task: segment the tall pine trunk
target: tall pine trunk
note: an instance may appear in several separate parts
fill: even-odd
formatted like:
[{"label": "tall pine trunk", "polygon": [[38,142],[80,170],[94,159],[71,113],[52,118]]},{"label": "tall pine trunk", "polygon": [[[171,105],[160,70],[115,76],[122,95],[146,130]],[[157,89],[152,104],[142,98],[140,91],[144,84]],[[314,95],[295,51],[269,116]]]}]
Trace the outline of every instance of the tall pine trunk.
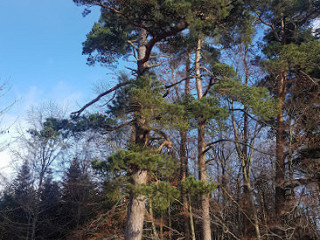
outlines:
[{"label": "tall pine trunk", "polygon": [[[284,216],[286,212],[286,208],[285,189],[284,190],[285,182],[285,175],[286,169],[285,165],[284,142],[284,120],[283,118],[285,106],[286,87],[287,75],[283,70],[280,74],[280,79],[278,83],[277,96],[280,102],[279,105],[279,111],[277,116],[276,133],[276,172],[275,181],[276,185],[275,200],[275,206],[276,216],[279,216],[278,220],[278,224],[283,225]],[[285,14],[281,13],[281,44],[284,45],[286,44],[285,34],[285,30],[284,15]]]},{"label": "tall pine trunk", "polygon": [[284,142],[284,122],[283,118],[285,101],[285,90],[286,74],[282,72],[281,76],[280,81],[278,85],[278,97],[280,102],[279,107],[279,112],[277,117],[276,134],[276,176],[275,180],[276,184],[275,203],[275,207],[276,215],[281,217],[279,219],[281,220],[285,214],[286,211],[285,206],[285,191],[284,187],[285,183],[285,173],[286,169],[285,165]]},{"label": "tall pine trunk", "polygon": [[[198,161],[199,175],[199,179],[205,183],[207,183],[206,158],[206,154],[204,152],[206,148],[205,135],[205,120],[201,119],[198,119]],[[201,194],[201,202],[202,234],[202,240],[211,240],[211,234],[210,213],[210,209],[209,194],[205,193],[206,194]],[[197,91],[198,99],[201,99],[203,95],[202,88],[200,73],[200,62],[201,50],[202,40],[199,38],[197,42],[196,56],[195,61],[195,65],[196,87]]]},{"label": "tall pine trunk", "polygon": [[[143,194],[135,193],[131,192],[130,194],[126,225],[124,239],[127,240],[141,240],[143,232],[143,227],[145,212],[145,202],[146,198]],[[138,77],[144,74],[146,67],[147,63],[142,62],[146,54],[147,35],[147,31],[144,29],[140,29],[138,51]],[[141,114],[137,114],[134,120],[135,124],[135,144],[143,146],[148,142],[148,131],[144,128],[145,122]],[[147,183],[148,174],[147,170],[136,169],[131,177],[131,181],[134,186],[138,186]]]},{"label": "tall pine trunk", "polygon": [[[127,217],[127,220],[125,232],[125,240],[140,240],[142,237],[143,231],[143,227],[145,212],[145,199],[146,199],[144,195],[137,193],[136,194],[132,193],[130,195]],[[132,183],[135,187],[141,184],[145,184],[147,181],[147,177],[148,175],[146,170],[138,170],[133,174],[132,179]]]}]

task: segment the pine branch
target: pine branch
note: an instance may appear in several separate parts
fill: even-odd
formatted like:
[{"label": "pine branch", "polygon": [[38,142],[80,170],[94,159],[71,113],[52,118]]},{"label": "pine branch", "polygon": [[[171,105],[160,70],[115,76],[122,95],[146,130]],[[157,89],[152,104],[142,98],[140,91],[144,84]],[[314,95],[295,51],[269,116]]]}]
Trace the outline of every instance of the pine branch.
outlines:
[{"label": "pine branch", "polygon": [[119,10],[110,6],[100,3],[95,3],[97,4],[93,4],[99,6],[102,8],[103,8],[107,9],[116,14],[120,15],[124,17],[134,26],[140,28],[142,28],[148,31],[149,33],[150,31],[151,30],[147,27],[143,25],[134,23],[129,17],[128,15],[123,12],[122,12]]}]

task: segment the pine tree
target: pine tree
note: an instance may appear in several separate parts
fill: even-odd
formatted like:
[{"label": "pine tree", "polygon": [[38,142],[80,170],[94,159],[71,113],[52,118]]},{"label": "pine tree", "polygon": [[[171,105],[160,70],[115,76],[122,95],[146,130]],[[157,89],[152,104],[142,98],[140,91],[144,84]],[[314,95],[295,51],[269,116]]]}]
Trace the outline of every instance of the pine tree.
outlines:
[{"label": "pine tree", "polygon": [[[266,43],[263,51],[266,56],[267,60],[265,64],[267,70],[270,75],[266,79],[274,96],[279,99],[278,115],[275,124],[274,128],[276,132],[276,173],[275,180],[276,184],[275,201],[275,212],[281,216],[277,220],[278,224],[283,227],[285,223],[288,211],[286,201],[286,189],[287,175],[288,171],[286,162],[288,161],[286,150],[287,145],[286,132],[288,128],[286,124],[287,104],[286,100],[297,79],[296,76],[301,76],[305,73],[303,68],[292,68],[297,63],[295,57],[298,53],[297,48],[306,44],[312,40],[311,30],[310,25],[314,19],[318,17],[320,12],[320,8],[319,1],[307,1],[289,0],[287,1],[272,1],[264,2],[256,1],[256,10],[254,11],[261,23],[269,29],[266,33],[264,39]],[[304,77],[308,77],[307,73]]]},{"label": "pine tree", "polygon": [[7,214],[6,218],[10,220],[7,231],[10,239],[31,239],[32,231],[32,220],[34,216],[34,208],[35,192],[33,182],[33,178],[28,161],[24,161],[12,185],[12,194],[13,206],[6,210]]},{"label": "pine tree", "polygon": [[87,173],[82,172],[80,166],[79,161],[75,158],[71,163],[71,164],[65,175],[63,183],[61,200],[62,204],[60,211],[62,212],[60,214],[63,219],[64,224],[70,229],[76,228],[83,223],[89,218],[90,214],[90,208],[88,205],[91,197],[90,195],[93,190]]},{"label": "pine tree", "polygon": [[[224,1],[197,1],[193,2],[185,1],[173,2],[159,1],[146,3],[145,1],[75,1],[75,3],[97,5],[102,8],[102,14],[99,23],[95,25],[84,44],[84,53],[91,54],[97,52],[97,57],[89,57],[89,61],[97,59],[104,63],[111,61],[117,56],[126,54],[129,48],[124,44],[129,43],[133,48],[133,54],[136,58],[137,64],[137,70],[135,71],[138,77],[136,87],[136,93],[145,94],[151,83],[146,76],[147,70],[153,67],[149,62],[152,51],[157,43],[184,30],[188,27],[192,29],[202,28],[211,23],[227,16],[232,6]],[[125,239],[141,239],[145,207],[145,196],[141,194],[134,194],[132,191],[128,211],[128,217],[125,235]],[[133,119],[135,128],[134,133],[134,143],[139,146],[139,151],[142,151],[143,147],[149,145],[149,137],[152,130],[151,126],[145,113],[151,110],[146,106],[148,108],[136,108],[133,115]],[[144,185],[147,183],[148,173],[147,169],[142,169],[137,166],[131,174],[131,180],[135,186]],[[160,146],[159,150],[164,146],[170,147],[171,143],[166,134],[160,129],[154,130],[164,138],[164,142]],[[135,104],[140,104],[139,101],[146,101],[142,98],[138,99],[136,94],[133,98]]]},{"label": "pine tree", "polygon": [[40,194],[40,203],[39,211],[40,211],[38,223],[37,239],[58,239],[62,238],[63,234],[62,230],[65,226],[60,219],[59,213],[60,201],[60,190],[59,186],[57,182],[53,181],[52,174],[48,174],[44,181],[43,188]]}]

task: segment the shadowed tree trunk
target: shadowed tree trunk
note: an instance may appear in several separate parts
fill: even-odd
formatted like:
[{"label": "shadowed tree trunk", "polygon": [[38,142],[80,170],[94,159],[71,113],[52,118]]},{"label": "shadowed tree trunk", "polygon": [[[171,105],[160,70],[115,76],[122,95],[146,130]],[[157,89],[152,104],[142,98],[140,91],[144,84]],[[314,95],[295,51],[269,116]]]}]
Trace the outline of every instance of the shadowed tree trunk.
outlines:
[{"label": "shadowed tree trunk", "polygon": [[[286,87],[286,83],[287,77],[286,72],[280,72],[280,79],[278,83],[277,96],[280,102],[279,105],[279,110],[277,118],[276,131],[276,174],[275,181],[276,185],[275,200],[275,208],[276,216],[279,216],[278,220],[280,225],[282,225],[284,216],[286,212],[285,205],[286,200],[285,197],[285,191],[284,187],[285,183],[285,173],[286,169],[285,165],[284,142],[284,120],[283,118],[285,105]],[[285,31],[284,16],[281,12],[281,29],[280,33],[281,37],[281,44],[284,45],[286,44],[285,35]]]},{"label": "shadowed tree trunk", "polygon": [[[180,169],[180,181],[184,181],[186,179],[188,170],[188,158],[186,150],[187,146],[187,131],[183,129],[180,133],[181,140],[180,145],[180,160],[181,164]],[[184,221],[184,225],[185,239],[189,240],[190,238],[189,215],[188,210],[189,210],[187,194],[185,189],[183,188],[181,193],[182,197],[183,213]],[[190,74],[190,68],[191,50],[188,50],[188,54],[186,64],[186,72],[185,91],[185,95],[186,97],[189,93],[189,86],[190,78],[189,80]]]},{"label": "shadowed tree trunk", "polygon": [[[251,162],[251,155],[248,150],[249,142],[249,133],[248,129],[249,125],[248,116],[246,107],[244,107],[244,119],[243,134],[244,144],[242,150],[242,154],[240,154],[243,159],[242,166],[242,170],[244,183],[244,187],[243,191],[244,195],[244,213],[243,222],[244,226],[243,233],[245,239],[250,239],[255,237],[259,240],[261,239],[259,226],[257,212],[252,194],[252,190],[250,182]],[[248,48],[247,45],[244,50],[244,55],[243,60],[245,72],[245,85],[248,85],[249,73],[249,68],[247,60]]]},{"label": "shadowed tree trunk", "polygon": [[279,112],[277,117],[276,134],[276,174],[275,181],[276,185],[275,202],[275,211],[277,216],[279,216],[279,220],[282,221],[286,211],[285,206],[285,191],[284,187],[285,183],[285,172],[286,168],[285,165],[284,142],[284,123],[283,116],[284,112],[285,90],[286,74],[282,72],[281,77],[278,86],[278,97],[280,102],[279,107]]}]

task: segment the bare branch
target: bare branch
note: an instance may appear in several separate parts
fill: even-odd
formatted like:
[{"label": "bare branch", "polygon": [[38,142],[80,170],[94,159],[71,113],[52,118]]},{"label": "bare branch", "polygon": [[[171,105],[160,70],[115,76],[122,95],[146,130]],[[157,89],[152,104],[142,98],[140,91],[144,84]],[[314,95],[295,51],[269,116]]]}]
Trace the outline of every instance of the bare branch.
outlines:
[{"label": "bare branch", "polygon": [[138,47],[134,45],[132,40],[128,40],[127,42],[135,49],[138,50]]},{"label": "bare branch", "polygon": [[210,78],[209,83],[209,84],[203,95],[204,98],[207,94],[208,94],[210,89],[213,85],[213,78]]},{"label": "bare branch", "polygon": [[254,12],[256,13],[258,17],[261,22],[262,23],[267,26],[269,26],[272,30],[276,39],[278,40],[276,41],[282,42],[273,24],[267,22],[262,19],[262,15],[258,12]]},{"label": "bare branch", "polygon": [[316,85],[318,85],[318,82],[320,82],[320,79],[314,78],[313,78],[303,71],[301,70],[298,71],[303,74],[303,76],[307,77],[307,79],[311,81]]},{"label": "bare branch", "polygon": [[111,132],[122,128],[122,127],[130,125],[135,121],[133,120],[126,122],[122,124],[115,126],[108,126],[108,128],[105,133]]},{"label": "bare branch", "polygon": [[161,58],[169,58],[169,56],[167,55],[152,55],[151,54],[150,59]]},{"label": "bare branch", "polygon": [[90,106],[97,102],[103,97],[114,91],[115,91],[121,87],[132,83],[132,81],[128,81],[126,82],[120,83],[104,92],[100,94],[94,99],[88,103],[86,104],[79,110],[71,113],[73,115],[76,117],[77,117],[86,109]]},{"label": "bare branch", "polygon": [[137,70],[129,67],[125,66],[125,68],[135,73],[137,73]]},{"label": "bare branch", "polygon": [[138,60],[137,54],[138,48],[138,47],[133,44],[133,41],[128,40],[127,42],[131,45],[133,53],[134,54],[130,54],[136,59],[137,62]]},{"label": "bare branch", "polygon": [[156,129],[154,129],[154,131],[162,136],[163,136],[163,137],[165,140],[160,146],[157,150],[160,152],[165,145],[168,149],[172,148],[172,143],[168,136],[167,135],[167,134],[160,130]]},{"label": "bare branch", "polygon": [[149,69],[160,66],[165,62],[163,60],[162,62],[155,64],[151,65],[147,65],[146,68],[147,69]]},{"label": "bare branch", "polygon": [[174,83],[170,85],[165,85],[165,89],[167,89],[175,86],[181,83],[186,80],[190,79],[192,77],[186,77],[188,78],[184,78],[180,80],[179,81]]},{"label": "bare branch", "polygon": [[244,143],[243,142],[231,139],[219,139],[219,140],[212,142],[208,144],[207,143],[207,148],[201,153],[204,154],[209,151],[212,147],[214,145],[221,142],[232,142],[238,144],[244,145],[249,147],[250,148],[251,148],[256,151],[266,155],[274,156],[275,155],[265,152],[264,152],[258,149],[253,147],[252,145]]},{"label": "bare branch", "polygon": [[209,75],[210,76],[214,76],[214,75],[210,70],[203,66],[200,66],[200,69],[205,70]]},{"label": "bare branch", "polygon": [[231,108],[233,109],[228,109],[228,111],[241,111],[248,115],[251,119],[259,123],[264,123],[265,125],[272,126],[272,124],[270,124],[260,119],[258,119],[253,116],[247,111],[245,109],[237,108]]}]

